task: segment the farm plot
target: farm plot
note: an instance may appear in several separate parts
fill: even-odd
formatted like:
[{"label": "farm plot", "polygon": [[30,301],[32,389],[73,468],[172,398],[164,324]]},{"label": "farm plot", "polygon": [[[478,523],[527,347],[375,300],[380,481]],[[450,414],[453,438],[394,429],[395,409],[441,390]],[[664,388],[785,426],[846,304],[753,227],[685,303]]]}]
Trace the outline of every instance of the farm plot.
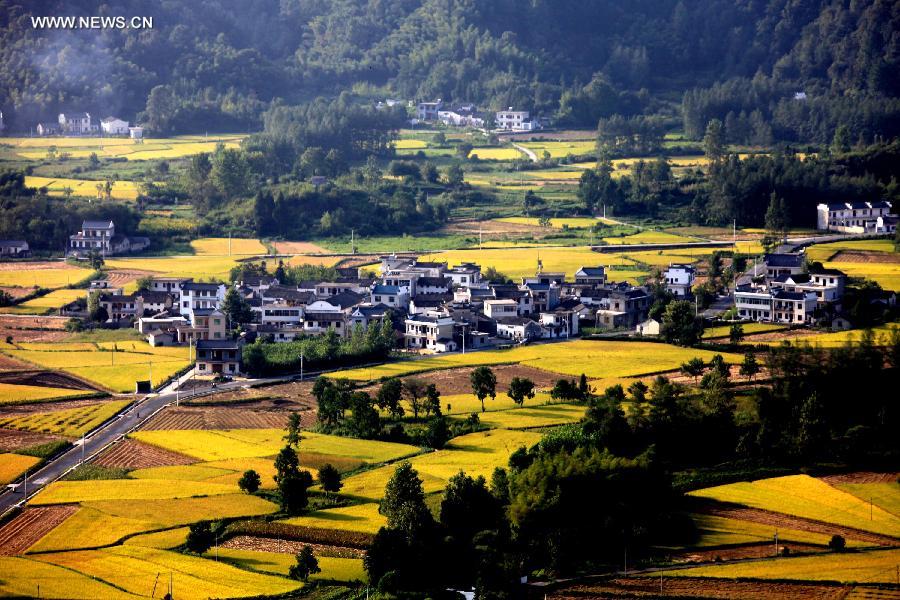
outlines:
[{"label": "farm plot", "polygon": [[[435,492],[444,489],[450,477],[463,470],[472,477],[482,476],[489,477],[495,467],[506,465],[510,454],[521,447],[529,447],[541,439],[541,434],[528,432],[501,430],[492,430],[465,435],[455,438],[445,449],[413,457],[409,462],[418,471],[426,493]],[[374,500],[381,498],[386,484],[395,470],[395,465],[388,465],[355,475],[346,479],[341,493]]]},{"label": "farm plot", "polygon": [[707,255],[706,250],[696,250],[692,252],[691,249],[678,249],[676,250],[660,250],[629,252],[623,255],[625,257],[637,263],[658,267],[665,267],[672,263],[691,264]]},{"label": "farm plot", "polygon": [[89,269],[84,269],[61,262],[16,262],[14,263],[0,263],[0,286],[29,288],[40,287],[51,289],[60,288],[77,283],[85,279],[94,272]]},{"label": "farm plot", "polygon": [[10,556],[21,554],[45,535],[76,512],[78,508],[72,505],[28,508],[0,527],[0,556]]},{"label": "farm plot", "polygon": [[126,438],[116,443],[110,448],[102,453],[93,463],[106,467],[136,469],[166,466],[185,465],[193,463],[194,459],[186,456],[134,440]]},{"label": "farm plot", "polygon": [[29,469],[40,462],[39,458],[10,453],[0,453],[0,485],[4,485],[15,480]]},{"label": "farm plot", "polygon": [[[289,414],[287,411],[273,411],[249,410],[234,408],[211,408],[169,407],[154,417],[142,427],[143,430],[186,429],[263,429],[286,428]],[[308,410],[307,425],[315,416]]]},{"label": "farm plot", "polygon": [[165,549],[170,549],[175,548],[185,543],[189,530],[188,526],[156,532],[136,535],[125,540],[124,545],[129,546],[139,546],[148,548]]},{"label": "farm plot", "polygon": [[834,485],[839,489],[855,496],[864,502],[869,502],[894,515],[900,518],[900,486],[895,479],[894,481],[873,483],[840,483]]},{"label": "farm plot", "polygon": [[130,400],[100,402],[76,408],[44,412],[40,412],[19,416],[0,418],[0,427],[34,432],[51,434],[74,438],[90,431],[115,415],[131,402]]},{"label": "farm plot", "polygon": [[289,241],[270,242],[278,254],[328,254],[328,250],[318,245],[311,242]]},{"label": "farm plot", "polygon": [[538,157],[542,156],[544,152],[548,152],[551,158],[563,158],[570,154],[577,155],[594,154],[596,150],[596,143],[593,141],[542,141],[538,142],[523,142],[518,144],[534,152]]},{"label": "farm plot", "polygon": [[900,537],[900,518],[879,507],[872,507],[855,496],[837,489],[817,479],[804,475],[789,476],[723,485],[690,492],[689,495],[768,510],[895,537]]},{"label": "farm plot", "polygon": [[[740,323],[743,331],[744,335],[748,335],[785,330],[785,326],[773,323],[765,323],[751,322],[749,323]],[[731,329],[731,324],[706,329],[703,333],[703,339],[707,340],[721,338],[729,337]]]},{"label": "farm plot", "polygon": [[237,257],[210,255],[184,255],[182,256],[152,257],[138,257],[110,258],[106,260],[105,267],[112,269],[151,271],[157,276],[178,277],[189,277],[206,280],[212,279],[221,280],[227,280],[232,267],[237,265]]},{"label": "farm plot", "polygon": [[46,487],[30,501],[34,505],[44,505],[107,500],[155,500],[201,496],[232,494],[236,491],[235,486],[200,482],[189,482],[173,480],[138,480],[122,479],[120,480],[73,481],[56,481]]},{"label": "farm plot", "polygon": [[469,157],[476,157],[481,160],[508,161],[524,158],[524,154],[515,148],[509,147],[485,147],[481,148],[476,148],[471,151]]},{"label": "farm plot", "polygon": [[565,272],[570,278],[582,266],[632,266],[636,264],[625,256],[614,254],[602,254],[592,251],[587,247],[560,248],[556,247],[544,248],[534,247],[475,250],[453,250],[429,255],[428,260],[439,262],[445,261],[452,265],[468,262],[474,262],[481,265],[483,269],[493,267],[513,279],[525,276],[533,276],[537,269],[538,259],[542,262],[544,272]]},{"label": "farm plot", "polygon": [[694,241],[692,239],[679,235],[662,231],[654,231],[646,230],[635,234],[622,237],[617,237],[603,238],[604,242],[610,245],[648,244],[665,243],[682,243]]},{"label": "farm plot", "polygon": [[345,507],[313,511],[307,515],[286,519],[282,522],[293,525],[326,529],[336,529],[375,534],[381,527],[386,525],[386,518],[378,512],[378,504],[369,502]]},{"label": "farm plot", "polygon": [[[99,180],[64,178],[57,178],[33,176],[25,176],[25,186],[36,188],[46,187],[50,196],[65,196],[71,192],[71,195],[105,199],[105,180]],[[140,193],[140,183],[132,181],[113,181],[110,195],[114,200],[134,201]],[[87,151],[84,155],[90,155]]]},{"label": "farm plot", "polygon": [[[799,330],[796,336],[788,336],[786,331],[784,337],[773,333],[773,337],[764,339],[754,338],[752,343],[759,343],[780,344],[784,341],[807,344],[825,347],[838,347],[861,340],[862,331],[854,330],[826,333],[810,333]],[[879,343],[885,343],[892,332],[900,327],[895,323],[891,323],[871,328]]]},{"label": "farm plot", "polygon": [[113,600],[138,598],[136,596],[69,569],[26,558],[12,557],[0,557],[0,571],[4,576],[0,582],[0,595],[25,598],[34,597],[39,585],[41,598],[70,599],[74,597],[83,598],[100,598]]},{"label": "farm plot", "polygon": [[[567,227],[572,229],[581,228],[589,228],[601,222],[597,219],[586,217],[574,217],[570,218],[550,218],[550,227],[557,229],[561,229]],[[540,226],[540,220],[536,217],[508,217],[495,220],[499,222],[526,225],[536,227]]]},{"label": "farm plot", "polygon": [[[664,581],[664,593],[666,598],[711,598],[733,600],[841,600],[846,597],[846,590],[832,585],[782,582],[742,581],[693,577],[669,578]],[[585,598],[658,598],[660,589],[660,577],[645,577],[618,578],[588,583],[572,584],[548,595],[548,600],[571,600]]]},{"label": "farm plot", "polygon": [[195,251],[197,255],[261,255],[266,253],[267,251],[260,241],[255,239],[233,238],[204,238],[191,241],[190,245]]},{"label": "farm plot", "polygon": [[22,385],[0,382],[0,406],[7,405],[38,402],[75,396],[85,394],[84,390],[38,386],[32,385]]},{"label": "farm plot", "polygon": [[[533,345],[506,350],[486,351],[417,360],[400,361],[367,368],[350,369],[329,374],[330,377],[358,380],[368,380],[457,367],[515,363],[564,375],[577,376],[583,373],[592,379],[644,375],[677,369],[681,363],[697,356],[708,362],[715,353],[708,351],[683,348],[657,343],[577,340],[570,342]],[[724,353],[723,358],[731,364],[741,363],[742,357],[734,354]]]},{"label": "farm plot", "polygon": [[530,406],[498,411],[490,411],[483,413],[479,413],[480,423],[494,428],[517,429],[525,429],[552,426],[579,422],[583,417],[586,408],[582,406],[563,404],[555,404],[542,406]]},{"label": "farm plot", "polygon": [[5,308],[4,310],[13,314],[46,314],[54,311],[58,311],[63,306],[75,301],[86,297],[86,291],[81,289],[59,289],[53,291],[46,295],[31,299],[19,304]]},{"label": "farm plot", "polygon": [[735,563],[718,566],[708,566],[662,572],[662,576],[679,577],[702,577],[735,579],[740,578],[816,581],[862,582],[871,583],[894,583],[896,579],[896,566],[900,560],[900,549],[834,554],[827,554],[789,558],[783,558],[745,563]]},{"label": "farm plot", "polygon": [[[695,514],[690,516],[698,528],[699,537],[693,547],[710,547],[768,542],[772,542],[776,533],[780,542],[794,542],[826,546],[831,539],[830,535],[787,528],[706,514]],[[863,545],[863,543],[849,540],[848,545]]]},{"label": "farm plot", "polygon": [[892,241],[887,239],[875,240],[850,240],[814,245],[807,249],[807,254],[810,260],[822,261],[825,267],[838,269],[853,277],[864,277],[876,281],[886,290],[900,290],[900,256],[894,250]]},{"label": "farm plot", "polygon": [[[160,571],[170,572],[175,597],[191,599],[203,599],[215,597],[240,597],[284,594],[300,587],[298,582],[279,577],[254,573],[218,562],[167,551],[136,546],[119,546],[103,550],[90,550],[40,555],[39,560],[55,564],[109,583],[134,594],[150,596]],[[159,585],[156,591],[158,597],[163,597],[166,586]]]},{"label": "farm plot", "polygon": [[[290,551],[282,552],[276,552],[242,549],[225,546],[218,550],[218,556],[220,560],[231,563],[240,567],[286,576],[290,567],[296,563],[295,554],[299,549],[299,544],[286,544]],[[321,572],[311,576],[309,580],[329,580],[350,582],[355,581],[366,581],[365,573],[361,559],[328,556],[319,554],[317,558]]]}]

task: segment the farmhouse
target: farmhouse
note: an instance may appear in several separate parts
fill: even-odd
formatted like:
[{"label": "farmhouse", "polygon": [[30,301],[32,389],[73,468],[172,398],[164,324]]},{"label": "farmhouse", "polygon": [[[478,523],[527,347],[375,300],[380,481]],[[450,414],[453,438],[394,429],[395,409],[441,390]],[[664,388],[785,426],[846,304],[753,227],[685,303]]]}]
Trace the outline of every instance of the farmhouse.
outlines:
[{"label": "farmhouse", "polygon": [[539,339],[542,334],[542,329],[540,325],[530,318],[522,317],[501,317],[497,319],[496,328],[496,333],[499,338],[515,340],[516,341]]},{"label": "farmhouse", "polygon": [[593,267],[586,267],[582,266],[575,273],[575,282],[580,284],[603,285],[606,281],[605,269],[603,266]]},{"label": "farmhouse", "polygon": [[635,328],[636,333],[640,336],[658,336],[661,332],[661,326],[660,322],[652,318],[650,318],[638,324]]},{"label": "farmhouse", "polygon": [[442,100],[440,98],[435,101],[429,102],[418,102],[416,109],[416,119],[419,121],[436,121],[438,118],[438,114],[443,106]]},{"label": "farmhouse", "polygon": [[196,345],[196,357],[195,374],[200,375],[216,375],[223,374],[236,375],[242,372],[242,346],[240,341],[232,340],[199,340]]},{"label": "farmhouse", "polygon": [[112,116],[104,118],[101,122],[101,131],[106,134],[111,135],[127,135],[129,131],[129,122]]},{"label": "farmhouse", "polygon": [[143,138],[143,134],[144,128],[139,126],[135,126],[133,127],[128,127],[128,132],[131,139],[139,140]]},{"label": "farmhouse", "polygon": [[85,220],[82,225],[81,231],[70,236],[69,254],[75,256],[86,256],[92,251],[107,256],[143,250],[150,246],[150,241],[148,237],[116,235],[115,226],[112,221],[99,221]]},{"label": "farmhouse", "polygon": [[496,125],[497,129],[503,130],[522,131],[531,131],[539,128],[538,122],[532,120],[528,111],[516,111],[510,106],[508,110],[496,112],[495,117]]},{"label": "farmhouse", "polygon": [[30,247],[26,240],[0,240],[0,258],[22,258],[30,255]]},{"label": "farmhouse", "polygon": [[35,129],[38,135],[42,136],[57,135],[60,131],[60,127],[59,123],[55,122],[41,122],[37,124]]},{"label": "farmhouse", "polygon": [[193,311],[199,309],[212,309],[219,308],[224,300],[226,291],[226,287],[224,283],[200,283],[188,281],[180,284],[180,311],[182,315],[188,315]]},{"label": "farmhouse", "polygon": [[672,263],[663,274],[666,289],[670,292],[677,298],[686,298],[692,295],[691,289],[694,281],[694,269],[691,265],[677,264]]},{"label": "farmhouse", "polygon": [[452,351],[456,350],[456,343],[453,339],[454,325],[454,319],[448,316],[431,316],[419,315],[414,317],[410,317],[405,320],[405,332],[404,337],[406,347],[412,349],[426,349],[438,352]]},{"label": "farmhouse", "polygon": [[73,112],[69,113],[60,113],[58,116],[58,122],[60,129],[64,134],[73,135],[83,135],[90,134],[97,131],[98,127],[92,120],[90,113],[84,112]]},{"label": "farmhouse", "polygon": [[764,260],[766,268],[766,279],[773,279],[783,275],[796,275],[803,272],[805,258],[802,253],[797,254],[787,253],[774,253],[765,255]]},{"label": "farmhouse", "polygon": [[735,304],[738,314],[742,318],[757,321],[800,324],[810,322],[817,303],[817,298],[815,292],[805,292],[801,291],[793,292],[782,289],[767,290],[750,286],[738,286],[735,292]]},{"label": "farmhouse", "polygon": [[835,231],[846,233],[889,233],[896,230],[897,215],[892,213],[892,203],[885,201],[877,201],[873,202],[853,202],[830,204],[818,204],[817,209],[817,229]]}]

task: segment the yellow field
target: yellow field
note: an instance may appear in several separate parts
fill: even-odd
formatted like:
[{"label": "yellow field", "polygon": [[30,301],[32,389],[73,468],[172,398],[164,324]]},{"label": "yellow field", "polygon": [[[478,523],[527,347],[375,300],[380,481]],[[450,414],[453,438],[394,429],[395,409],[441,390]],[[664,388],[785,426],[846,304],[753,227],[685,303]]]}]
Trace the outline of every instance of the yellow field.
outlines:
[{"label": "yellow field", "polygon": [[246,134],[221,134],[209,136],[180,136],[169,138],[146,138],[139,144],[128,138],[68,137],[5,138],[3,143],[14,146],[19,156],[30,159],[42,159],[46,157],[48,147],[55,146],[61,152],[69,153],[72,158],[84,158],[95,152],[100,157],[124,157],[130,160],[140,160],[158,158],[179,158],[203,152],[214,152],[218,143],[222,143],[226,148],[237,148]]},{"label": "yellow field", "polygon": [[209,255],[188,255],[182,256],[127,258],[110,258],[106,260],[105,266],[111,269],[143,270],[157,272],[160,276],[177,277],[192,277],[199,280],[207,281],[212,279],[222,281],[227,280],[231,269],[237,264],[237,257]]},{"label": "yellow field", "polygon": [[[573,217],[571,218],[554,218],[550,219],[550,227],[561,229],[565,226],[569,228],[589,228],[601,222],[597,219],[586,217]],[[496,221],[503,222],[536,226],[540,225],[538,217],[507,217],[496,219]]]},{"label": "yellow field", "polygon": [[826,261],[839,251],[846,250],[893,253],[894,251],[893,241],[889,239],[863,239],[859,240],[847,240],[820,244],[816,244],[807,248],[806,253],[811,260]]},{"label": "yellow field", "polygon": [[364,503],[357,505],[314,511],[304,516],[290,518],[280,522],[301,526],[364,532],[373,534],[386,524],[386,518],[378,512],[378,503]]},{"label": "yellow field", "polygon": [[[206,461],[265,457],[274,456],[284,445],[283,436],[285,431],[278,429],[243,429],[239,430],[172,430],[136,431],[129,437]],[[305,453],[324,454],[352,458],[369,463],[380,463],[416,453],[418,449],[410,445],[358,439],[304,432],[299,451],[301,464]]]},{"label": "yellow field", "polygon": [[[292,565],[296,564],[296,559],[292,554],[225,548],[220,548],[218,552],[219,560],[231,563],[241,567],[281,575],[286,575]],[[317,556],[321,573],[310,576],[310,580],[360,581],[364,583],[367,579],[363,568],[362,559]],[[209,558],[214,555],[211,551],[205,555]]]},{"label": "yellow field", "polygon": [[[528,432],[501,430],[492,430],[465,435],[455,438],[444,449],[414,457],[409,461],[419,473],[426,494],[444,489],[450,477],[463,470],[471,477],[484,476],[488,479],[496,466],[506,466],[510,454],[521,447],[529,447],[541,439],[541,434]],[[363,498],[378,499],[382,496],[385,486],[395,470],[396,465],[388,465],[347,478],[341,493]]]},{"label": "yellow field", "polygon": [[73,481],[59,481],[51,483],[29,502],[33,505],[41,505],[108,500],[154,500],[213,495],[233,494],[237,491],[235,486],[207,483],[164,480],[123,480]]},{"label": "yellow field", "polygon": [[628,258],[617,254],[602,254],[592,251],[587,247],[559,248],[513,248],[474,250],[454,250],[428,255],[427,260],[439,262],[446,261],[452,266],[463,262],[475,262],[485,269],[492,266],[513,279],[535,275],[538,257],[542,261],[544,272],[565,272],[568,277],[573,277],[575,272],[583,266],[609,266],[634,265]]},{"label": "yellow field", "polygon": [[428,147],[428,143],[422,140],[414,139],[401,139],[393,141],[392,145],[397,149],[423,149]]},{"label": "yellow field", "polygon": [[[690,515],[697,527],[700,537],[694,547],[708,547],[741,544],[758,543],[770,541],[774,543],[775,527],[752,522],[703,514]],[[827,545],[831,536],[823,534],[819,534],[779,527],[777,531],[779,542],[788,542]],[[847,546],[860,546],[864,544],[848,539]]]},{"label": "yellow field", "polygon": [[817,479],[804,475],[795,475],[748,482],[741,482],[693,491],[690,495],[718,500],[812,519],[892,536],[900,536],[900,516],[894,515],[878,507],[874,507],[870,515],[869,504],[852,495],[837,489]]},{"label": "yellow field", "polygon": [[875,505],[896,516],[900,517],[900,485],[895,480],[894,482],[850,484],[837,484],[836,487],[855,496],[864,502],[871,502]]},{"label": "yellow field", "polygon": [[829,259],[842,250],[850,250],[894,254],[893,240],[885,239],[873,239],[871,240],[850,240],[814,245],[807,249],[806,253],[810,260],[822,261],[826,268],[838,269],[852,277],[863,277],[874,280],[886,290],[900,291],[900,263],[876,262],[831,262]]},{"label": "yellow field", "polygon": [[[368,380],[448,368],[484,365],[518,363],[544,370],[577,377],[584,372],[591,380],[612,377],[629,377],[677,369],[681,363],[694,357],[710,360],[714,353],[706,351],[648,342],[627,342],[578,340],[570,342],[532,345],[505,350],[485,351],[416,360],[401,361],[377,366],[346,370],[330,373],[328,377]],[[734,365],[743,359],[739,355],[723,353],[725,360]]]},{"label": "yellow field", "polygon": [[[25,176],[25,186],[36,188],[46,187],[50,196],[64,196],[67,188],[72,190],[72,195],[97,198],[98,194],[97,185],[105,186],[105,180],[98,180],[63,178],[54,178],[34,176]],[[112,185],[111,198],[118,200],[135,200],[139,194],[139,183],[132,181],[114,181]],[[105,199],[105,191],[99,193],[100,198]],[[40,153],[37,159],[43,158],[44,153]],[[85,156],[89,155],[90,151],[86,151]]]},{"label": "yellow field", "polygon": [[232,238],[203,238],[191,241],[191,246],[195,251],[197,255],[214,255],[218,256],[239,255],[261,255],[267,252],[266,247],[258,240],[254,239]]},{"label": "yellow field", "polygon": [[[810,335],[795,338],[791,343],[796,344],[807,344],[825,347],[836,347],[859,341],[862,334],[860,330],[851,330],[847,331],[843,331]],[[871,328],[876,335],[876,340],[882,343],[887,343],[887,338],[892,330],[900,327],[897,323],[891,323]],[[772,345],[779,345],[782,341],[762,342]]]},{"label": "yellow field", "polygon": [[12,557],[0,557],[0,573],[4,574],[0,582],[0,595],[25,598],[32,597],[51,598],[59,599],[86,598],[100,598],[113,600],[137,598],[138,597],[68,569],[26,558]]},{"label": "yellow field", "polygon": [[[743,329],[745,335],[783,330],[787,328],[782,325],[771,323],[764,323],[750,322],[748,323],[740,323]],[[705,329],[703,335],[704,340],[727,337],[730,335],[731,325],[724,325]]]},{"label": "yellow field", "polygon": [[604,238],[603,241],[610,245],[644,244],[667,243],[683,243],[692,241],[692,240],[679,235],[674,234],[661,231],[655,231],[645,230],[629,236]]},{"label": "yellow field", "polygon": [[657,250],[648,251],[630,252],[624,255],[628,258],[637,262],[653,266],[666,267],[670,264],[675,263],[690,264],[705,257],[709,254],[699,249],[692,251],[689,249],[678,249],[676,250],[665,250],[661,251]]},{"label": "yellow field", "polygon": [[158,532],[137,535],[124,541],[124,545],[129,546],[139,546],[148,548],[167,549],[175,548],[185,543],[189,531],[189,527],[179,527],[181,528],[170,529]]},{"label": "yellow field", "polygon": [[574,183],[581,178],[583,171],[570,170],[566,169],[550,169],[546,170],[527,171],[523,174],[530,179],[562,181],[566,183],[570,182]]},{"label": "yellow field", "polygon": [[592,154],[596,151],[596,143],[593,141],[542,141],[538,142],[523,142],[518,144],[531,150],[541,159],[544,151],[548,151],[552,158],[561,158],[571,154],[575,155]]},{"label": "yellow field", "polygon": [[29,548],[27,552],[61,551],[95,547],[114,544],[124,537],[159,528],[150,523],[138,520],[112,516],[91,508],[79,508],[79,510]]},{"label": "yellow field", "polygon": [[44,296],[32,299],[17,305],[3,308],[2,311],[14,314],[46,314],[74,301],[86,297],[86,290],[80,289],[57,289]]},{"label": "yellow field", "polygon": [[56,411],[35,413],[0,419],[0,427],[42,433],[47,433],[71,437],[78,437],[90,431],[117,413],[130,403],[130,400],[100,402],[84,407]]},{"label": "yellow field", "polygon": [[524,154],[514,148],[508,147],[502,147],[498,148],[476,148],[471,151],[469,156],[484,160],[496,160],[500,161],[520,159],[518,158],[524,158]]},{"label": "yellow field", "polygon": [[16,480],[17,478],[30,468],[40,462],[40,459],[35,457],[9,453],[0,453],[0,485],[4,485]]},{"label": "yellow field", "polygon": [[[528,406],[528,399],[522,408],[477,413],[481,423],[493,428],[522,429],[544,427],[578,422],[584,417],[585,407],[576,405],[560,404],[537,406]],[[486,405],[491,404],[492,400],[486,399]]]},{"label": "yellow field", "polygon": [[[54,268],[28,269],[29,262],[17,263],[14,269],[0,269],[0,286],[19,287],[42,287],[50,289],[55,289],[78,283],[91,275],[92,270],[65,266],[60,262],[61,268]],[[3,308],[2,312],[8,312],[8,308]]]},{"label": "yellow field", "polygon": [[852,553],[826,554],[751,562],[699,567],[662,572],[654,576],[729,578],[746,578],[815,581],[863,582],[868,583],[896,583],[896,566],[900,560],[900,550],[893,549]]},{"label": "yellow field", "polygon": [[63,388],[57,388],[37,386],[9,384],[0,382],[0,406],[14,404],[31,402],[43,400],[52,399],[84,394],[85,390],[75,390]]},{"label": "yellow field", "polygon": [[[150,596],[160,572],[171,573],[174,597],[190,599],[204,599],[216,597],[239,597],[283,594],[301,587],[298,582],[279,577],[254,573],[222,563],[168,551],[136,546],[118,546],[102,550],[89,550],[40,555],[40,560],[68,568],[109,583],[134,594]],[[163,583],[160,576],[160,585],[156,585],[156,597],[160,598],[165,594],[168,582]]]}]

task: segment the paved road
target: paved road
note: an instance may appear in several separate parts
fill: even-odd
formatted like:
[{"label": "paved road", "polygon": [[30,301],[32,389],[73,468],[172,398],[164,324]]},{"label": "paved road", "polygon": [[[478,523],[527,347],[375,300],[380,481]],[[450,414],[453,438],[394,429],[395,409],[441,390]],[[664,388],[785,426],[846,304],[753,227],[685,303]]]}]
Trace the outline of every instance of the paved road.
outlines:
[{"label": "paved road", "polygon": [[539,160],[536,154],[531,150],[526,147],[513,143],[511,143],[512,146],[521,152],[527,155],[529,159],[533,162],[538,162]]}]

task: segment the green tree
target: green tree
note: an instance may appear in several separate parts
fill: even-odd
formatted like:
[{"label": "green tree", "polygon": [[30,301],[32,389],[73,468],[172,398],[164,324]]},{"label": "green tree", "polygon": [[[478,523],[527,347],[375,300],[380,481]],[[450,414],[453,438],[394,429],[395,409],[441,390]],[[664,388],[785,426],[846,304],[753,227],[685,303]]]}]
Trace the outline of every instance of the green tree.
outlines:
[{"label": "green tree", "polygon": [[436,415],[428,421],[424,437],[424,439],[428,447],[436,449],[440,449],[444,447],[447,441],[451,438],[452,434],[446,418],[442,415]]},{"label": "green tree", "polygon": [[328,493],[338,493],[343,486],[341,479],[341,475],[337,468],[330,463],[326,463],[319,468],[318,477],[320,483],[323,490]]},{"label": "green tree", "polygon": [[739,344],[743,338],[744,334],[743,326],[739,323],[735,323],[730,326],[729,332],[729,339],[732,344]]},{"label": "green tree", "polygon": [[403,391],[414,414],[414,418],[418,419],[419,412],[422,410],[422,399],[427,395],[427,385],[423,380],[412,377],[403,380]]},{"label": "green tree", "polygon": [[760,367],[755,356],[751,353],[746,353],[740,368],[740,374],[751,381],[754,376],[760,372]]},{"label": "green tree", "polygon": [[244,324],[251,322],[253,319],[252,310],[248,301],[240,295],[235,287],[231,286],[227,290],[222,306],[222,310],[229,319],[229,324],[231,328],[237,328]]},{"label": "green tree", "polygon": [[401,532],[409,539],[413,538],[416,534],[433,523],[433,518],[425,502],[422,482],[417,472],[408,461],[404,461],[395,470],[385,488],[384,495],[379,505],[379,513],[387,517],[387,527]]},{"label": "green tree", "polygon": [[490,368],[486,366],[480,366],[473,370],[470,375],[470,381],[473,393],[481,402],[482,412],[485,412],[484,399],[490,396],[492,400],[496,398],[496,376]]},{"label": "green tree", "polygon": [[302,419],[299,412],[294,411],[289,416],[286,435],[283,438],[290,447],[299,448],[301,439]]},{"label": "green tree", "polygon": [[429,383],[426,388],[425,393],[425,399],[422,407],[427,415],[441,416],[441,397],[436,385],[433,383]]},{"label": "green tree", "polygon": [[209,521],[202,521],[191,525],[185,542],[185,546],[188,551],[198,555],[201,555],[211,548],[215,542],[215,534],[212,530]]},{"label": "green tree", "polygon": [[790,226],[790,218],[789,211],[784,199],[773,192],[770,196],[769,204],[765,214],[765,226],[768,233],[771,237],[783,240],[786,236]]},{"label": "green tree", "polygon": [[646,401],[646,395],[649,388],[648,388],[647,384],[640,380],[636,380],[630,384],[627,391],[630,395],[633,402],[639,404],[640,404]]},{"label": "green tree", "polygon": [[663,316],[662,329],[663,337],[667,342],[683,346],[692,346],[698,343],[703,329],[702,320],[694,315],[695,309],[689,301],[674,301],[667,306]]},{"label": "green tree", "polygon": [[455,163],[448,167],[446,172],[447,184],[453,188],[460,188],[464,183],[464,172],[462,168],[459,164]]},{"label": "green tree", "polygon": [[249,494],[255,493],[260,487],[261,483],[261,479],[258,473],[254,470],[250,469],[245,471],[239,480],[238,485],[241,490]]},{"label": "green tree", "polygon": [[835,130],[831,145],[831,151],[836,154],[840,154],[848,152],[850,150],[851,142],[851,136],[849,127],[844,124],[840,124]]},{"label": "green tree", "polygon": [[298,455],[295,449],[288,444],[279,451],[274,462],[276,473],[273,479],[278,482],[287,477],[293,476],[297,476],[299,472],[299,460]]},{"label": "green tree", "polygon": [[724,158],[726,149],[722,122],[717,119],[713,119],[707,125],[703,141],[704,153],[711,163],[718,163]]},{"label": "green tree", "polygon": [[526,378],[514,377],[510,380],[507,396],[514,401],[517,405],[522,406],[526,398],[531,399],[535,397],[535,387],[534,382]]},{"label": "green tree", "polygon": [[680,372],[686,376],[693,377],[696,385],[699,376],[704,373],[706,366],[702,358],[694,357],[680,366]]},{"label": "green tree", "polygon": [[307,582],[310,575],[321,572],[318,561],[313,552],[312,548],[308,545],[304,545],[299,553],[295,555],[296,563],[289,568],[288,577],[292,579]]},{"label": "green tree", "polygon": [[104,256],[100,252],[95,249],[91,249],[88,255],[88,262],[90,266],[93,270],[98,270],[102,268],[105,263]]},{"label": "green tree", "polygon": [[384,382],[378,391],[376,397],[376,403],[379,408],[383,410],[387,410],[393,418],[401,418],[405,412],[401,402],[403,395],[403,384],[401,380],[396,378],[391,378]]},{"label": "green tree", "polygon": [[308,488],[312,485],[313,481],[311,474],[306,469],[293,474],[289,474],[284,476],[278,480],[278,487],[281,510],[290,515],[296,515],[301,513],[308,505]]},{"label": "green tree", "polygon": [[365,392],[356,392],[351,395],[350,402],[351,416],[348,423],[348,427],[354,436],[364,439],[373,439],[380,433],[381,429],[380,417],[369,394]]}]

